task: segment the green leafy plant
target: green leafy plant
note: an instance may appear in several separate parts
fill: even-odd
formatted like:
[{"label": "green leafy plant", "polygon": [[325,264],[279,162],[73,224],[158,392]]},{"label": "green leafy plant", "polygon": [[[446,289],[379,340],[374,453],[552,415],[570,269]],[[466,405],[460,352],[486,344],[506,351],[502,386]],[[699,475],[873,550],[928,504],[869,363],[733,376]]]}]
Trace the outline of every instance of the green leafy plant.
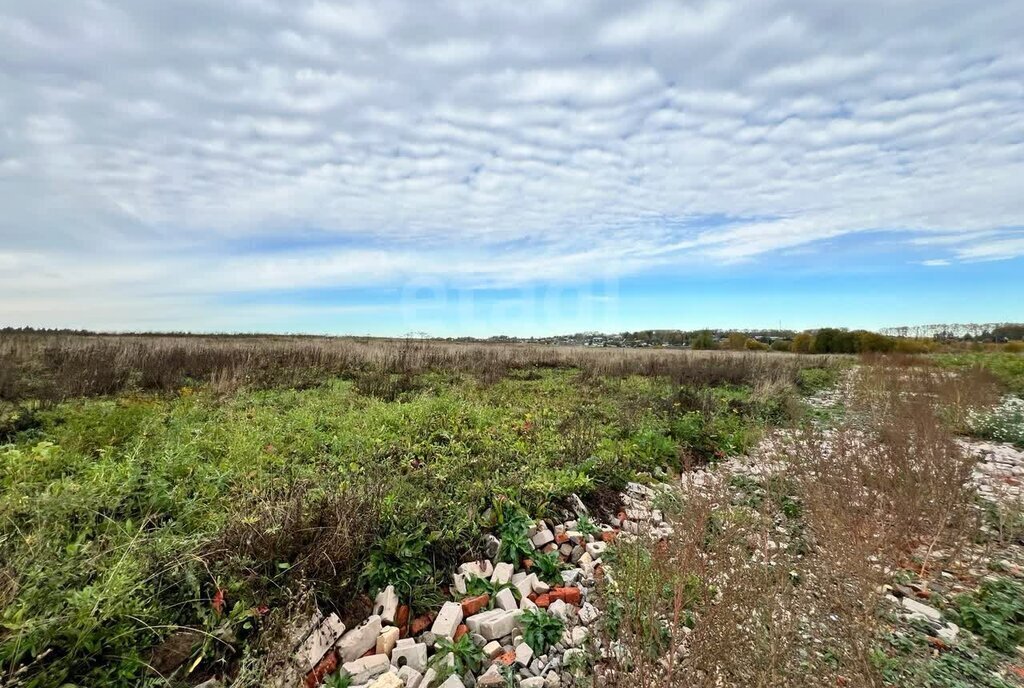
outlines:
[{"label": "green leafy plant", "polygon": [[548,553],[537,553],[532,558],[533,564],[537,574],[540,579],[552,585],[563,584],[563,580],[561,576],[561,571],[565,568],[556,551]]},{"label": "green leafy plant", "polygon": [[[446,638],[439,639],[436,645],[437,653],[431,660],[430,665],[436,668],[452,666],[456,675],[463,676],[467,671],[476,673],[480,668],[485,657],[482,649],[474,644],[468,633],[464,635],[455,642]],[[450,655],[451,660],[447,659]]]},{"label": "green leafy plant", "polygon": [[507,563],[518,564],[522,558],[531,556],[534,550],[527,534],[531,521],[525,510],[513,502],[503,499],[496,501],[494,506],[495,512],[495,526],[498,532],[500,540],[498,555],[499,560]]},{"label": "green leafy plant", "polygon": [[595,536],[600,533],[600,529],[587,514],[583,514],[578,518],[576,530],[586,537],[587,536]]},{"label": "green leafy plant", "polygon": [[352,679],[351,675],[344,671],[338,671],[330,676],[326,682],[327,688],[349,688],[352,684]]},{"label": "green leafy plant", "polygon": [[505,589],[510,589],[517,600],[521,599],[521,594],[518,589],[510,582],[499,584],[495,584],[486,578],[475,576],[470,576],[466,582],[466,586],[467,592],[461,597],[475,597],[485,594],[489,596],[488,609],[494,608],[496,602],[496,598],[498,593]]},{"label": "green leafy plant", "polygon": [[957,596],[954,600],[954,607],[948,612],[956,623],[982,637],[990,647],[1006,654],[1013,654],[1016,647],[1024,642],[1024,583],[1008,578],[1002,577],[983,581],[981,587],[973,593]]},{"label": "green leafy plant", "polygon": [[564,621],[544,610],[536,609],[524,612],[520,618],[523,631],[523,640],[539,655],[545,653],[549,647],[559,642],[565,629]]},{"label": "green leafy plant", "polygon": [[427,552],[431,539],[423,525],[420,528],[409,532],[403,532],[395,528],[386,536],[378,541],[371,550],[362,574],[362,581],[374,592],[389,585],[393,585],[400,596],[407,599],[412,597],[415,591],[433,587],[434,569]]}]

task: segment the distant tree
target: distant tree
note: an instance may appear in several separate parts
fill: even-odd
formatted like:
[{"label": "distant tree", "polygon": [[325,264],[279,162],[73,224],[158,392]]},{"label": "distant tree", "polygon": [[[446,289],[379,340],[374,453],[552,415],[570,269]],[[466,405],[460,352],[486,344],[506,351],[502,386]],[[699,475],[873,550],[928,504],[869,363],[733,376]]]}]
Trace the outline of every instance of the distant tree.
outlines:
[{"label": "distant tree", "polygon": [[796,335],[793,340],[790,346],[790,350],[796,353],[810,353],[814,348],[814,336],[808,333],[804,332]]},{"label": "distant tree", "polygon": [[857,353],[857,339],[854,334],[848,331],[834,328],[821,328],[815,335],[813,349],[815,353]]},{"label": "distant tree", "polygon": [[853,333],[856,337],[856,350],[859,352],[890,352],[894,350],[896,345],[896,340],[887,336],[873,332],[861,330]]},{"label": "distant tree", "polygon": [[710,330],[702,330],[695,333],[691,340],[691,347],[694,349],[708,350],[717,348],[717,344],[715,338]]},{"label": "distant tree", "polygon": [[748,338],[745,342],[744,347],[747,350],[768,350],[769,346],[757,340],[752,338]]},{"label": "distant tree", "polygon": [[785,352],[791,351],[791,346],[792,342],[789,340],[782,339],[778,339],[773,341],[770,348],[774,351]]},{"label": "distant tree", "polygon": [[726,346],[728,349],[735,350],[741,350],[745,349],[748,338],[745,334],[738,332],[730,332],[727,337]]}]

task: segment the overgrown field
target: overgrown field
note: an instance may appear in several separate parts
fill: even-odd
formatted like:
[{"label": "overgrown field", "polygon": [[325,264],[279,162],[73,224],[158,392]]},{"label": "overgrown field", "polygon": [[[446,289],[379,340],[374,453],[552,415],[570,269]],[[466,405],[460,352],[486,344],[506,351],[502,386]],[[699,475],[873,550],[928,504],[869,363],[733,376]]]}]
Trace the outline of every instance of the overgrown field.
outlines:
[{"label": "overgrown field", "polygon": [[[198,372],[195,355],[161,362],[118,340],[128,353],[107,361],[112,343],[77,344],[41,355],[37,344],[5,342],[7,360],[19,359],[18,369],[7,368],[8,417],[0,460],[0,660],[5,679],[27,686],[168,685],[160,676],[180,665],[190,668],[189,684],[215,672],[245,673],[298,592],[312,590],[321,606],[357,620],[369,602],[363,594],[383,581],[404,581],[403,595],[416,610],[436,608],[448,570],[480,547],[480,534],[494,525],[495,505],[510,499],[539,517],[574,493],[608,513],[617,506],[617,490],[636,476],[655,478],[748,450],[767,426],[800,423],[799,383],[817,385],[831,373],[800,371],[825,365],[825,359],[757,354],[688,356],[677,352],[579,352],[428,348],[399,342],[333,370],[305,344],[231,343],[227,351],[246,360],[245,372],[288,363],[277,356],[304,360],[300,388],[284,386],[282,377],[250,379],[240,371],[224,386],[222,362]],[[201,639],[176,648],[183,628]],[[188,350],[191,342],[175,342],[157,352]],[[193,353],[210,351],[202,342]]]}]

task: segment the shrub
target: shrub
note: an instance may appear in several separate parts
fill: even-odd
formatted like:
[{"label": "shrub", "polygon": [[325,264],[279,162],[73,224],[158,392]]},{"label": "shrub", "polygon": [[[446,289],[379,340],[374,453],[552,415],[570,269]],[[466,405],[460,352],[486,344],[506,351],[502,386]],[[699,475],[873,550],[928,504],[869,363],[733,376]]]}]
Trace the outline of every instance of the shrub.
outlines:
[{"label": "shrub", "polygon": [[950,611],[953,620],[961,626],[982,637],[988,645],[994,649],[1009,655],[1013,655],[1018,645],[1024,644],[1024,583],[1009,578],[1002,577],[983,581],[980,589],[973,593],[957,596]]},{"label": "shrub", "polygon": [[548,648],[560,641],[565,628],[562,620],[544,610],[538,609],[532,609],[524,612],[520,618],[520,623],[523,630],[523,639],[531,648],[537,656],[546,653]]}]

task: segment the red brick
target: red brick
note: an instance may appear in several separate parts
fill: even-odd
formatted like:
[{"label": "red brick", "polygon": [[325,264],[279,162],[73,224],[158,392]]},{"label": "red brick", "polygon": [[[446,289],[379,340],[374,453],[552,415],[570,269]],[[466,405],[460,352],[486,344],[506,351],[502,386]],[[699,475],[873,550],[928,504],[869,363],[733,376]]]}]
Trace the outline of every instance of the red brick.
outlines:
[{"label": "red brick", "polygon": [[430,629],[433,622],[433,614],[427,614],[416,618],[413,621],[411,631],[411,635],[416,636]]},{"label": "red brick", "polygon": [[453,640],[457,641],[463,636],[469,632],[468,626],[464,624],[460,624],[457,628],[454,635]]},{"label": "red brick", "polygon": [[560,545],[569,541],[569,537],[565,532],[556,534],[555,538],[555,542]]},{"label": "red brick", "polygon": [[464,598],[461,602],[464,618],[476,614],[486,608],[490,600],[489,595],[485,593],[475,597]]},{"label": "red brick", "polygon": [[561,595],[561,599],[567,603],[578,607],[581,606],[581,591],[576,587],[569,587],[560,589]]},{"label": "red brick", "polygon": [[408,605],[400,605],[396,613],[395,624],[400,629],[400,637],[404,638],[408,635],[409,627],[409,623],[410,609]]},{"label": "red brick", "polygon": [[305,688],[313,688],[320,685],[324,678],[335,671],[338,665],[338,658],[335,652],[331,649],[324,657],[306,676],[304,682]]},{"label": "red brick", "polygon": [[537,606],[541,608],[545,608],[549,607],[552,600],[549,594],[542,594],[538,595],[534,601]]},{"label": "red brick", "polygon": [[614,542],[618,536],[620,530],[611,530],[607,531],[602,531],[602,541],[608,543]]},{"label": "red brick", "polygon": [[512,666],[515,661],[515,651],[510,651],[498,656],[495,661],[506,665],[507,666]]}]

